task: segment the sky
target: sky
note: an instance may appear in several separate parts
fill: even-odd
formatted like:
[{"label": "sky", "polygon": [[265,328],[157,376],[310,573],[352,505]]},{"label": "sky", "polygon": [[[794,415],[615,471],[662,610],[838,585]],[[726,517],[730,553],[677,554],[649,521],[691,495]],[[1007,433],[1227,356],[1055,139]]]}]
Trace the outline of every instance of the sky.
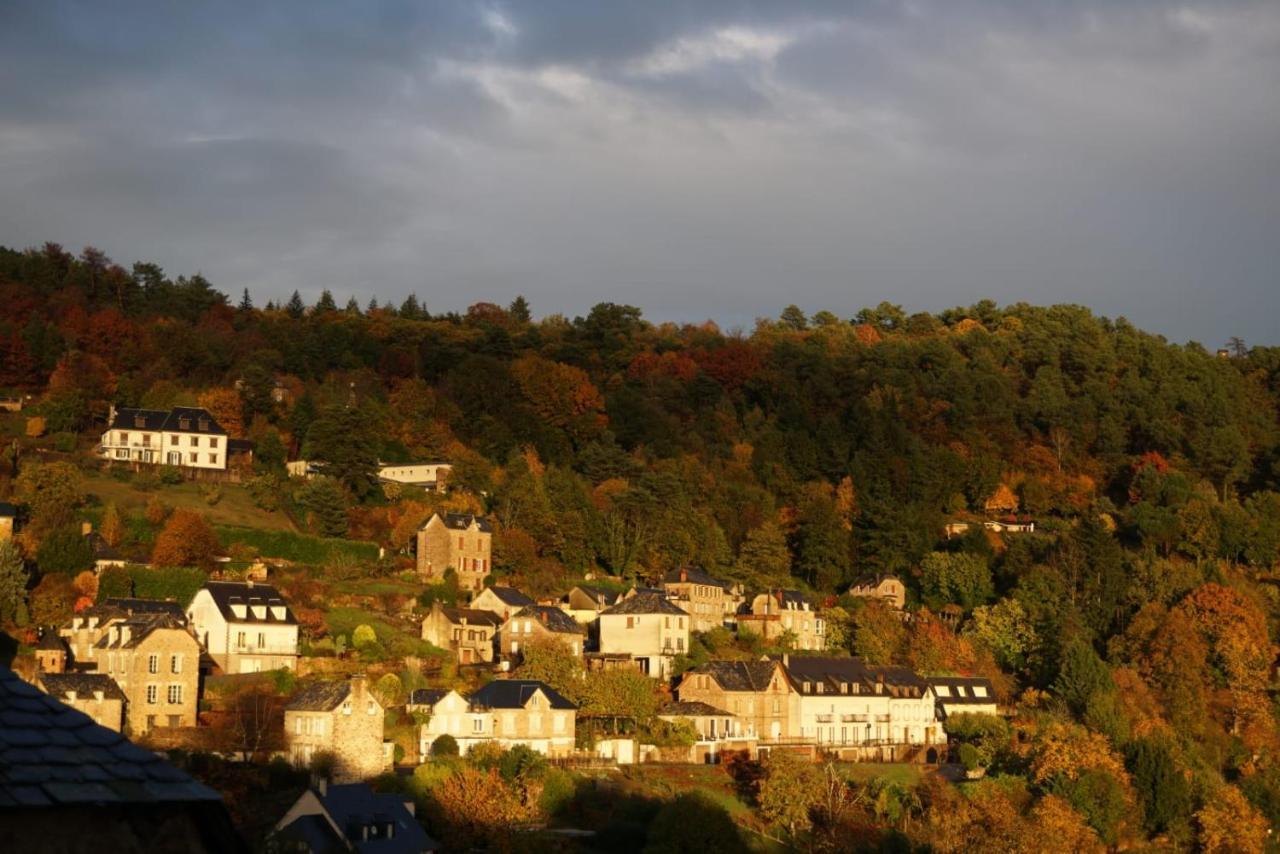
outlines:
[{"label": "sky", "polygon": [[259,304],[299,292],[398,302],[412,291],[435,313],[526,295],[536,315],[578,315],[604,300],[638,305],[647,318],[749,327],[790,303],[847,317],[884,300],[921,312],[978,302],[1080,303],[1179,341],[1280,343],[1280,3],[1268,0],[1166,3],[1149,0],[867,0],[767,2],[342,2],[109,3],[8,0],[0,6],[0,246],[98,246],[118,262],[155,261],[173,275],[200,272],[229,295],[247,287]]}]

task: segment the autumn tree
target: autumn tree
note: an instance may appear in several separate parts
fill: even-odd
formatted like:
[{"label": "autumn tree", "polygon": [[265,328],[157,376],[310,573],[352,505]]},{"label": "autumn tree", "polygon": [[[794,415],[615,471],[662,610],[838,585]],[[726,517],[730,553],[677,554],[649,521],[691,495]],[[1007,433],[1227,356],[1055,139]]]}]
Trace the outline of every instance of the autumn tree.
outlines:
[{"label": "autumn tree", "polygon": [[244,438],[245,432],[244,409],[240,394],[233,389],[227,388],[211,388],[201,393],[198,398],[199,406],[207,410],[217,423],[233,438]]},{"label": "autumn tree", "polygon": [[512,850],[510,835],[515,827],[531,818],[529,810],[503,781],[496,768],[486,771],[463,767],[432,789],[433,811],[440,821],[432,827],[439,827],[443,842],[452,850],[492,849],[501,851]]},{"label": "autumn tree", "polygon": [[743,850],[743,839],[734,822],[724,808],[705,793],[695,790],[679,794],[660,808],[649,825],[646,838],[645,854],[703,854]]},{"label": "autumn tree", "polygon": [[171,514],[156,538],[151,558],[153,564],[162,567],[196,566],[207,570],[213,567],[214,558],[221,549],[217,536],[202,515],[190,510],[178,509]]},{"label": "autumn tree", "polygon": [[608,423],[603,398],[582,369],[529,354],[514,362],[511,367],[512,374],[534,411],[550,425],[565,431],[575,443],[584,442],[600,434]]},{"label": "autumn tree", "polygon": [[1267,822],[1248,802],[1237,787],[1221,785],[1206,798],[1204,805],[1195,815],[1199,831],[1198,838],[1201,850],[1209,854],[1262,854],[1272,833]]},{"label": "autumn tree", "polygon": [[26,568],[21,552],[12,540],[0,541],[0,624],[16,623],[21,626],[27,620],[27,591],[30,575]]},{"label": "autumn tree", "polygon": [[36,563],[43,574],[56,573],[72,576],[93,566],[94,562],[94,554],[91,546],[78,525],[73,523],[58,527],[47,534],[41,541],[36,553]]},{"label": "autumn tree", "polygon": [[78,468],[68,463],[57,462],[48,464],[34,463],[24,465],[14,485],[14,494],[17,502],[28,507],[32,526],[43,531],[71,521],[73,510],[82,503],[84,498],[83,481]]},{"label": "autumn tree", "polygon": [[810,809],[816,805],[823,785],[822,775],[818,767],[805,758],[781,749],[771,750],[764,762],[764,778],[760,785],[758,797],[762,817],[771,824],[783,827],[792,837],[810,827]]},{"label": "autumn tree", "polygon": [[118,547],[123,543],[125,536],[125,528],[116,504],[108,503],[104,511],[99,533],[105,542],[112,547]]}]

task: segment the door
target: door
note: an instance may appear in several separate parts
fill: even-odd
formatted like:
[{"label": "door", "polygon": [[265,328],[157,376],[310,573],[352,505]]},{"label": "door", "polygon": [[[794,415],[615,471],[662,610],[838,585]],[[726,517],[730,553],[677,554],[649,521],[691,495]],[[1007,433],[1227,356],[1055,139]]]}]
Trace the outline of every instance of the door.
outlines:
[{"label": "door", "polygon": [[781,722],[776,720],[771,723],[770,734],[771,739],[776,740],[781,738]]}]

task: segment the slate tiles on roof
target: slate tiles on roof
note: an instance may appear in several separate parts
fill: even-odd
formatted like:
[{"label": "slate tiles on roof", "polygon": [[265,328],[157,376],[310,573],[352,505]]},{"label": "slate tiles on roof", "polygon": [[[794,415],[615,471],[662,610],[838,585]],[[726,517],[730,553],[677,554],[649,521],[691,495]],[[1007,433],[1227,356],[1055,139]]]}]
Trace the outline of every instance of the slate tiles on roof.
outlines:
[{"label": "slate tiles on roof", "polygon": [[43,687],[50,695],[64,700],[70,692],[75,692],[79,699],[93,699],[95,692],[102,692],[105,699],[125,701],[126,697],[115,680],[106,674],[98,673],[47,673],[38,675],[39,680]]},{"label": "slate tiles on roof", "polygon": [[657,714],[661,717],[681,717],[732,716],[728,712],[701,701],[681,701],[679,702],[672,702],[660,708]]},{"label": "slate tiles on roof", "polygon": [[777,669],[777,663],[771,660],[743,661],[713,660],[709,661],[694,669],[694,673],[710,675],[724,690],[739,692],[756,692],[766,690]]},{"label": "slate tiles on roof", "polygon": [[441,518],[446,527],[455,530],[468,530],[474,522],[477,526],[482,533],[492,533],[492,526],[486,517],[470,514],[445,513]]},{"label": "slate tiles on roof", "polygon": [[331,711],[336,708],[346,699],[350,692],[350,683],[345,681],[336,681],[317,682],[306,686],[296,693],[287,704],[285,708],[290,711]]},{"label": "slate tiles on roof", "polygon": [[539,622],[549,631],[562,634],[585,634],[585,629],[572,617],[556,606],[533,605],[522,609],[511,617],[513,621],[517,619],[533,619]]},{"label": "slate tiles on roof", "polygon": [[0,809],[46,807],[76,804],[117,803],[121,804],[220,801],[219,795],[150,752],[130,743],[122,735],[98,725],[88,717],[22,681],[10,670],[0,667]]},{"label": "slate tiles on roof", "polygon": [[537,680],[499,679],[487,684],[470,696],[469,701],[475,707],[494,709],[523,709],[536,691],[541,691],[548,701],[551,708],[570,710],[576,709],[575,705],[546,684]]},{"label": "slate tiles on roof", "polygon": [[717,587],[728,590],[729,584],[714,577],[701,569],[693,567],[686,567],[668,571],[664,576],[663,580],[665,584],[672,584],[689,583]]},{"label": "slate tiles on roof", "polygon": [[493,586],[488,589],[503,603],[513,607],[521,607],[535,604],[534,600],[516,588],[499,586]]},{"label": "slate tiles on roof", "polygon": [[663,593],[645,590],[622,600],[601,613],[601,617],[612,615],[664,614],[687,616],[687,612],[670,602]]},{"label": "slate tiles on roof", "polygon": [[499,615],[487,610],[456,607],[442,607],[442,612],[451,623],[462,624],[464,620],[470,625],[488,625],[496,627],[501,625],[502,619]]},{"label": "slate tiles on roof", "polygon": [[367,844],[370,851],[389,852],[418,852],[435,849],[437,844],[416,821],[406,805],[406,798],[397,794],[375,792],[365,783],[329,785],[325,794],[315,793],[322,806],[339,828],[363,827],[376,822],[394,822],[396,829],[390,838],[356,845],[357,850],[364,851]]},{"label": "slate tiles on roof", "polygon": [[[271,585],[253,582],[208,581],[203,588],[209,593],[225,620],[237,623],[262,623],[284,625],[298,624],[296,618],[280,593]],[[237,616],[232,607],[236,605],[242,605],[246,607],[244,616]],[[284,607],[284,618],[276,617],[273,607]],[[255,607],[265,608],[264,614],[259,616],[253,612]]]}]

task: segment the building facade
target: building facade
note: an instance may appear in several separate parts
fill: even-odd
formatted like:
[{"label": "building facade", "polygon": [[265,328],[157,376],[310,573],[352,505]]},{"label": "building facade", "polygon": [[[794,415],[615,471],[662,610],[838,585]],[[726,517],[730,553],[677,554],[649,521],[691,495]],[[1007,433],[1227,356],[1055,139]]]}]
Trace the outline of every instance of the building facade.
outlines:
[{"label": "building facade", "polygon": [[447,607],[436,601],[422,623],[421,638],[436,646],[451,651],[460,664],[470,664],[494,661],[495,636],[503,621],[499,616],[487,610]]},{"label": "building facade", "polygon": [[515,588],[500,586],[491,586],[486,588],[473,598],[470,604],[471,608],[488,611],[499,616],[502,621],[508,620],[515,612],[532,605],[536,604],[534,600]]},{"label": "building facade", "polygon": [[209,581],[196,593],[186,612],[196,636],[217,665],[227,674],[260,672],[281,669],[296,670],[299,651],[297,621],[287,603],[274,587],[251,581],[241,582]]},{"label": "building facade", "polygon": [[521,744],[549,757],[562,757],[573,752],[576,735],[576,706],[544,683],[534,680],[500,679],[489,683],[466,699],[454,691],[431,697],[429,722],[420,728],[419,751],[424,760],[429,755],[432,743],[442,735],[449,735],[457,741],[461,753],[466,754],[477,744],[491,740],[508,749]]},{"label": "building facade", "polygon": [[442,581],[446,572],[452,570],[457,576],[459,589],[472,593],[478,593],[484,588],[483,581],[491,572],[492,527],[486,518],[472,515],[451,513],[443,515],[436,513],[417,531],[416,546],[417,550],[416,561],[417,572],[424,581],[435,583]]},{"label": "building facade", "polygon": [[70,662],[81,670],[101,670],[96,651],[97,644],[107,636],[112,625],[135,616],[163,614],[182,624],[187,624],[187,617],[181,606],[174,602],[111,597],[76,614],[59,628],[59,634],[66,643],[70,652]]},{"label": "building facade", "polygon": [[95,648],[98,671],[114,679],[126,697],[125,716],[128,732],[135,736],[145,735],[157,727],[191,727],[197,724],[200,646],[184,623],[166,614],[144,614],[113,622]]},{"label": "building facade", "polygon": [[563,643],[574,656],[583,656],[586,632],[584,628],[561,609],[552,606],[532,605],[518,611],[502,625],[497,636],[500,655],[505,658],[518,661],[524,650],[532,643],[543,641],[554,641]]},{"label": "building facade", "polygon": [[107,460],[158,465],[170,465],[193,469],[222,470],[227,469],[229,436],[206,409],[179,406],[171,411],[139,409],[114,409],[110,414],[108,428],[101,438],[98,455]]},{"label": "building facade", "polygon": [[881,600],[896,610],[901,610],[905,607],[906,595],[905,587],[900,579],[892,575],[881,575],[861,579],[853,584],[849,590],[850,595],[857,597]]},{"label": "building facade", "polygon": [[776,589],[756,595],[749,604],[741,607],[737,616],[738,630],[754,632],[767,642],[779,641],[785,638],[791,638],[793,650],[824,650],[826,646],[826,632],[825,621],[818,614],[815,606],[802,594],[796,591]]},{"label": "building facade", "polygon": [[643,672],[653,677],[665,679],[670,675],[672,662],[676,656],[685,654],[689,648],[690,617],[685,611],[668,601],[664,593],[644,590],[626,598],[599,614],[599,652],[603,654],[628,653]]},{"label": "building facade", "polygon": [[96,673],[57,673],[47,672],[38,674],[35,683],[40,688],[63,703],[87,715],[97,724],[115,732],[123,732],[126,697],[115,681],[109,675]]},{"label": "building facade", "polygon": [[798,717],[793,721],[795,737],[832,749],[880,745],[924,745],[945,744],[946,738],[936,713],[935,695],[925,680],[906,668],[868,665],[860,658],[838,658],[788,656],[784,665],[799,696]]},{"label": "building facade", "polygon": [[373,694],[362,675],[346,681],[313,683],[297,693],[285,707],[284,720],[286,749],[291,761],[299,767],[308,767],[317,754],[327,753],[333,756],[333,780],[340,783],[355,782],[375,777],[391,766],[390,744],[384,744],[384,708]]},{"label": "building facade", "polygon": [[735,720],[732,736],[755,738],[764,741],[780,741],[791,736],[795,727],[792,722],[799,716],[799,696],[781,662],[769,659],[754,661],[710,661],[682,675],[675,691],[680,703],[697,702],[731,714]]},{"label": "building facade", "polygon": [[719,580],[698,569],[686,567],[670,571],[663,579],[663,589],[674,603],[689,615],[691,629],[697,633],[724,626],[725,622],[732,619],[741,602],[741,597],[735,595],[733,585]]},{"label": "building facade", "polygon": [[939,719],[944,720],[951,715],[963,713],[996,715],[999,711],[991,680],[981,677],[951,676],[929,676],[924,679],[932,688],[935,695]]}]

